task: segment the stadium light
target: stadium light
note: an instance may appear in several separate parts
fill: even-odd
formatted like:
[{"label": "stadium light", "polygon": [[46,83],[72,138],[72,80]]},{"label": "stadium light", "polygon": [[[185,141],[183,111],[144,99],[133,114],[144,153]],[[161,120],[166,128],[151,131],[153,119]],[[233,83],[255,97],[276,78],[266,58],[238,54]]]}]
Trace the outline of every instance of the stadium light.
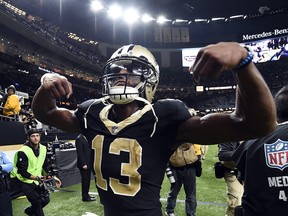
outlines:
[{"label": "stadium light", "polygon": [[163,16],[159,16],[157,19],[157,23],[162,24],[166,22],[172,21],[167,19]]},{"label": "stadium light", "polygon": [[214,21],[225,20],[225,17],[214,17],[216,18],[212,18],[211,21]]},{"label": "stadium light", "polygon": [[96,12],[104,9],[104,8],[103,4],[99,1],[92,1],[91,4],[91,9]]},{"label": "stadium light", "polygon": [[150,22],[154,20],[156,20],[148,14],[144,14],[141,19],[144,23]]},{"label": "stadium light", "polygon": [[140,17],[138,12],[137,10],[133,8],[131,8],[127,9],[124,13],[124,18],[125,22],[129,23],[130,24],[131,24],[137,21],[139,18]]},{"label": "stadium light", "polygon": [[178,19],[175,20],[171,23],[174,24],[187,24],[190,22],[188,20]]},{"label": "stadium light", "polygon": [[121,7],[115,4],[113,5],[112,5],[109,7],[107,12],[108,16],[112,18],[112,19],[116,19],[122,16],[123,13]]},{"label": "stadium light", "polygon": [[233,16],[228,17],[231,19],[244,18],[244,15],[235,15]]},{"label": "stadium light", "polygon": [[198,22],[207,22],[209,20],[207,19],[196,19],[193,21],[197,23]]}]

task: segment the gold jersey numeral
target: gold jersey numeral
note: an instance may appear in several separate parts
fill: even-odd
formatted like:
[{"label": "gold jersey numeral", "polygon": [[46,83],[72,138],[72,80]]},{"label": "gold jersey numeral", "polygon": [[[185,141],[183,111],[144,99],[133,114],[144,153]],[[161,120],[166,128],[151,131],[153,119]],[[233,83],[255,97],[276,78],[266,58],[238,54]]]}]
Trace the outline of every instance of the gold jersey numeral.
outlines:
[{"label": "gold jersey numeral", "polygon": [[[121,163],[121,170],[119,170],[121,176],[126,176],[130,179],[127,184],[121,183],[119,179],[109,177],[109,181],[109,185],[115,194],[130,196],[135,196],[141,187],[141,176],[138,171],[139,168],[142,164],[142,148],[139,144],[136,139],[120,138],[116,138],[111,144],[109,150],[109,154],[120,155],[121,150],[122,151],[129,153],[129,163]],[[102,161],[104,135],[97,135],[92,142],[92,147],[95,151],[94,167],[96,175],[96,183],[98,187],[104,190],[107,190],[107,181],[108,179],[104,179],[102,173],[101,167]]]}]

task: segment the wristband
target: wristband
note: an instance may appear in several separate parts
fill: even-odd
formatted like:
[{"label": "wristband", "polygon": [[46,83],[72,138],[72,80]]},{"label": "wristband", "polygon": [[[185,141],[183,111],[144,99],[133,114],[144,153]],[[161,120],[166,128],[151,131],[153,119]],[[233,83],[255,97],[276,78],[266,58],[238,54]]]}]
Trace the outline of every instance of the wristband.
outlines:
[{"label": "wristband", "polygon": [[246,58],[242,61],[235,67],[232,69],[236,70],[241,69],[245,67],[251,63],[253,59],[254,55],[252,49],[251,51],[248,47],[244,47],[248,52],[248,54]]}]

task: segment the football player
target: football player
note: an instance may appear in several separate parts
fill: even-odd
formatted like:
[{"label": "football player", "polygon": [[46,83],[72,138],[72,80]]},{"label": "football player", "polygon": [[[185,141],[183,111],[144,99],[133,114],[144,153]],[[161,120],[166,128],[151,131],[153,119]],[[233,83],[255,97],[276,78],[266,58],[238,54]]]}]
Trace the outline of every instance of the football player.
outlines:
[{"label": "football player", "polygon": [[134,216],[161,215],[160,190],[168,160],[178,144],[185,142],[209,144],[259,137],[271,132],[275,127],[275,108],[272,96],[265,82],[252,61],[253,56],[250,51],[244,48],[237,43],[230,42],[207,46],[200,50],[193,65],[190,69],[197,81],[204,77],[216,78],[225,71],[233,69],[238,86],[235,112],[231,114],[220,113],[207,115],[201,118],[190,114],[188,108],[179,100],[168,99],[160,100],[152,104],[152,100],[159,82],[159,67],[154,57],[150,51],[139,45],[130,45],[124,46],[117,50],[106,63],[102,79],[103,93],[103,98],[89,100],[82,103],[75,112],[56,107],[56,99],[63,96],[69,98],[72,93],[72,85],[65,77],[51,73],[45,74],[41,79],[41,84],[33,99],[33,112],[38,120],[45,124],[53,126],[65,131],[81,133],[85,135],[95,153],[94,158],[94,168],[96,175],[96,183],[100,198],[106,216]]}]

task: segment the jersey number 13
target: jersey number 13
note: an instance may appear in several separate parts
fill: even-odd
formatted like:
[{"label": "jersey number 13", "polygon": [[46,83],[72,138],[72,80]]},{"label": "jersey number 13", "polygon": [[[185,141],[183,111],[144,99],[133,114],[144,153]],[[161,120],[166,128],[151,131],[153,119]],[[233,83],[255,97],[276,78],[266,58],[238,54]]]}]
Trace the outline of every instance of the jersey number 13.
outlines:
[{"label": "jersey number 13", "polygon": [[141,175],[137,172],[142,163],[142,148],[139,144],[135,139],[120,138],[116,138],[110,145],[109,150],[109,154],[120,155],[121,151],[129,153],[129,157],[130,159],[129,163],[121,163],[121,168],[119,171],[121,176],[126,176],[129,180],[127,184],[121,183],[119,179],[109,177],[106,179],[103,178],[102,169],[101,170],[103,151],[104,135],[97,135],[92,142],[92,147],[95,151],[94,160],[94,168],[96,175],[96,183],[98,187],[102,189],[107,191],[108,184],[115,194],[127,196],[134,196],[140,190],[141,186]]}]

